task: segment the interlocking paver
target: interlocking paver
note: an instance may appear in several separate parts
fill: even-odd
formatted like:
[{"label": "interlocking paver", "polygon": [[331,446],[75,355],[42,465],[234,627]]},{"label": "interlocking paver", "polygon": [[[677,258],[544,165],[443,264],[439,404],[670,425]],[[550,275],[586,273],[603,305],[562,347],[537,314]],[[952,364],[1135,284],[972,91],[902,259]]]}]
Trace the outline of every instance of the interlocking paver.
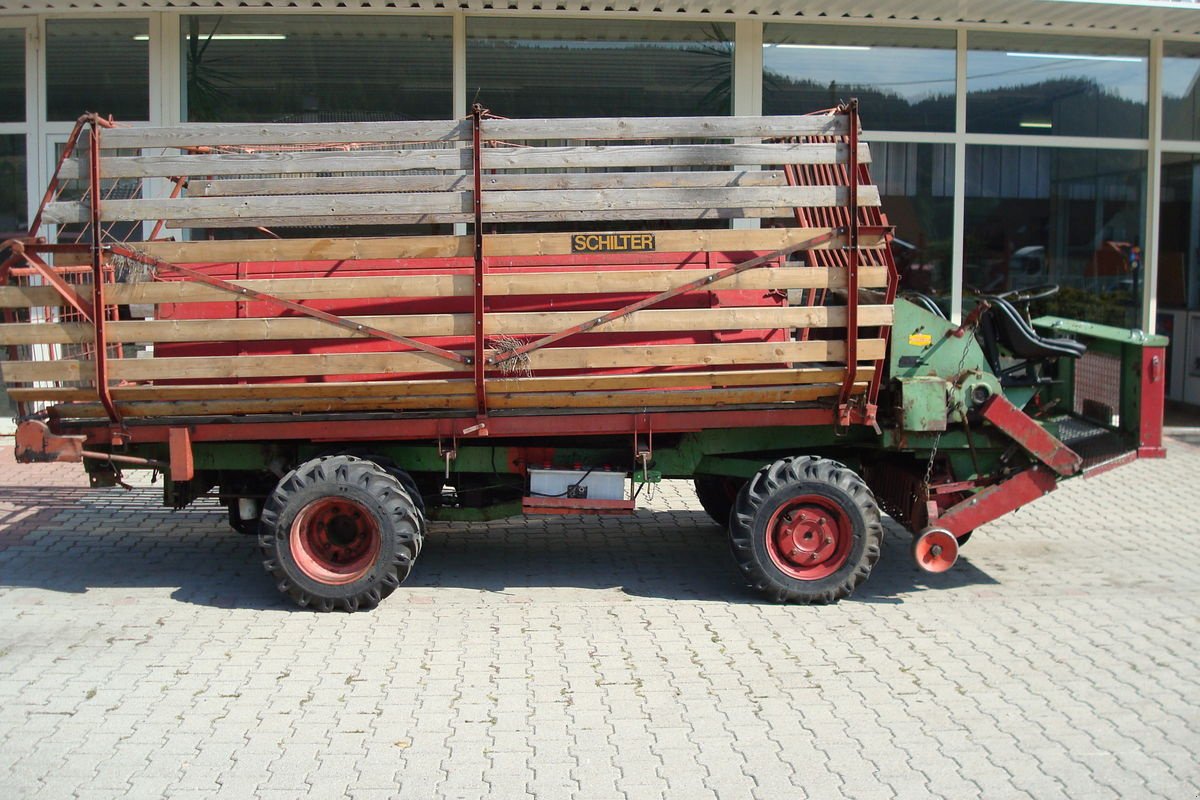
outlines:
[{"label": "interlocking paver", "polygon": [[1142,462],[1087,481],[1072,481],[1050,497],[977,533],[952,573],[929,577],[910,565],[905,534],[891,526],[884,556],[871,581],[853,600],[823,608],[764,605],[740,586],[721,539],[684,482],[663,484],[649,508],[628,519],[540,519],[433,528],[415,575],[383,607],[369,614],[321,616],[287,607],[262,573],[253,540],[228,531],[215,504],[172,513],[158,507],[158,488],[91,491],[76,465],[19,466],[0,448],[0,783],[8,797],[460,797],[551,798],[856,797],[1194,797],[1200,792],[1199,577],[1187,556],[1200,542],[1193,500],[1200,448],[1173,441],[1168,461]]}]

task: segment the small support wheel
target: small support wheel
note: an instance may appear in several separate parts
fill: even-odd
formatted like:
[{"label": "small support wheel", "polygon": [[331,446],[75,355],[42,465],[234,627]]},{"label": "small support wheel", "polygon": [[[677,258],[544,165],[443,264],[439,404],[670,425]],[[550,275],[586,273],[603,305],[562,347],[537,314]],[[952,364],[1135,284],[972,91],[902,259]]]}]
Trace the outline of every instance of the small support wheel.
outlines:
[{"label": "small support wheel", "polygon": [[705,512],[719,525],[724,529],[728,526],[730,515],[740,490],[746,481],[742,479],[717,475],[695,475],[694,482],[696,495]]},{"label": "small support wheel", "polygon": [[948,571],[957,562],[960,542],[953,534],[942,528],[928,527],[913,539],[913,556],[918,566],[924,571],[937,574]]},{"label": "small support wheel", "polygon": [[754,587],[773,600],[824,603],[847,597],[867,579],[880,554],[883,534],[879,508],[871,491],[859,476],[839,462],[813,457],[785,458],[761,469],[740,491],[729,521],[731,547],[735,561]]},{"label": "small support wheel", "polygon": [[349,612],[376,605],[407,577],[420,549],[424,523],[419,508],[399,479],[377,464],[349,455],[315,458],[284,476],[268,499],[261,513],[259,540],[266,570],[274,577],[280,590],[300,606],[326,612],[339,608]]}]

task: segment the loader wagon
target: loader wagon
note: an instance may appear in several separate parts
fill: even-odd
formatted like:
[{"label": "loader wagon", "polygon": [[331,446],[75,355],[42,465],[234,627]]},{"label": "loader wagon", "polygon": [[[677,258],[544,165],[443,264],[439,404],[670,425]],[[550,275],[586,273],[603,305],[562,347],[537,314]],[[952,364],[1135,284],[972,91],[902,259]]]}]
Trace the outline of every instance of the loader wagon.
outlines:
[{"label": "loader wagon", "polygon": [[856,102],[802,116],[507,120],[478,107],[463,121],[127,127],[89,113],[76,124],[28,236],[6,242],[0,270],[0,344],[9,348],[2,374],[18,407],[17,460],[83,462],[95,486],[119,483],[125,469],[159,470],[169,507],[215,496],[227,506],[232,528],[257,537],[269,578],[297,604],[324,611],[373,607],[400,585],[418,560],[428,521],[484,520],[519,514],[631,514],[644,488],[665,478],[693,480],[700,504],[728,534],[733,561],[749,585],[774,601],[835,602],[865,581],[880,554],[885,511],[913,532],[913,556],[926,571],[946,571],[974,529],[1055,489],[1059,481],[1164,453],[1161,442],[1165,338],[1029,313],[1029,303],[1056,290],[966,298],[960,316],[926,295],[901,292]]}]

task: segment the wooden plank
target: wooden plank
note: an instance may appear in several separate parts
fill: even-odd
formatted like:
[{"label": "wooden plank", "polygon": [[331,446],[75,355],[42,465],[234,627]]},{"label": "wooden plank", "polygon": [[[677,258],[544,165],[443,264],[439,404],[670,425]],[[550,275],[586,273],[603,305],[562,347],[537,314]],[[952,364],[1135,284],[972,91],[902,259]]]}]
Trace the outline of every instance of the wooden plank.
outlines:
[{"label": "wooden plank", "polygon": [[473,191],[473,176],[462,174],[366,175],[320,177],[278,178],[193,180],[189,182],[188,193],[191,197],[218,197],[252,195],[321,194],[393,192]]},{"label": "wooden plank", "polygon": [[[472,296],[474,278],[462,272],[442,275],[404,275],[375,277],[263,279],[230,282],[291,300]],[[627,271],[495,273],[487,277],[488,296],[513,295],[576,294],[655,292],[674,288],[715,273],[719,270],[673,269]],[[845,288],[845,270],[838,268],[806,267],[773,267],[743,272],[710,284],[709,289],[750,290],[821,288]],[[150,282],[113,284],[106,287],[106,300],[113,304],[150,304],[176,302],[231,302],[230,293],[191,281]],[[52,287],[0,287],[0,307],[18,308],[62,305],[62,301]],[[860,285],[867,289],[887,286],[887,270],[883,267],[860,267]]]},{"label": "wooden plank", "polygon": [[[649,188],[645,189],[495,191],[482,193],[482,205],[485,216],[493,213],[506,218],[513,212],[538,211],[617,211],[685,209],[735,209],[846,206],[851,195],[847,186],[771,186],[765,187]],[[858,202],[860,206],[878,206],[880,202],[878,189],[870,184],[858,188]]]},{"label": "wooden plank", "polygon": [[321,123],[230,123],[208,124],[190,123],[169,127],[121,127],[104,130],[101,136],[101,147],[105,149],[172,148],[196,146],[265,145],[291,145],[335,143],[412,143],[432,141],[466,141],[472,137],[472,123],[468,120],[432,120],[427,121],[347,122]]},{"label": "wooden plank", "polygon": [[[131,221],[167,219],[186,225],[188,220],[197,219],[237,220],[242,227],[265,218],[410,216],[421,217],[437,214],[468,214],[473,208],[472,194],[467,192],[408,192],[384,194],[336,194],[313,196],[196,197],[169,199],[105,200],[101,206],[102,221]],[[46,222],[66,224],[87,222],[90,212],[87,204],[82,202],[56,202],[47,204],[44,214]]]},{"label": "wooden plank", "polygon": [[[473,239],[468,236],[399,236],[388,237],[221,240],[184,242],[144,242],[137,245],[138,249],[158,258],[176,263],[347,260],[401,258],[472,257]],[[831,228],[768,228],[764,229],[716,229],[639,231],[656,236],[656,252],[735,251],[768,251],[829,234]],[[533,234],[500,234],[485,238],[485,255],[496,257],[563,254],[572,253],[571,233],[537,233]],[[863,247],[878,247],[881,243],[881,236],[860,236]],[[819,245],[818,249],[837,248],[845,244],[841,237]]]},{"label": "wooden plank", "polygon": [[[454,368],[446,362],[421,352],[399,353],[312,354],[220,357],[182,357],[143,359],[119,359],[108,362],[111,380],[139,381],[401,373],[452,372]],[[656,366],[793,363],[839,361],[845,357],[845,342],[818,341],[687,345],[545,348],[529,355],[530,370],[593,369]],[[5,380],[12,382],[54,381],[78,381],[90,378],[93,365],[88,361],[62,360],[47,362],[5,362]],[[885,350],[882,339],[860,339],[858,358],[864,361],[882,358]]]},{"label": "wooden plank", "polygon": [[723,116],[693,117],[542,119],[485,119],[480,130],[485,140],[624,139],[709,138],[767,138],[818,135],[824,136],[845,135],[849,132],[847,115],[808,115],[804,116]]},{"label": "wooden plank", "polygon": [[[394,396],[474,395],[473,380],[453,378],[432,380],[263,384],[141,385],[116,386],[111,389],[113,398],[122,401],[178,400],[226,400],[288,398],[364,398]],[[547,377],[543,378],[489,378],[487,384],[489,391],[509,393],[532,392],[599,391],[636,389],[787,385],[840,382],[845,372],[844,367],[828,368],[801,367],[792,369],[746,370],[729,369],[646,374]],[[56,387],[15,387],[7,391],[14,400],[96,400],[96,391],[90,388]],[[869,380],[875,370],[863,366],[858,373],[860,380]]]},{"label": "wooden plank", "polygon": [[394,236],[386,237],[274,239],[194,241],[190,242],[143,242],[136,245],[137,249],[150,255],[174,263],[257,262],[270,261],[345,261],[379,259],[430,258],[470,258],[473,254],[473,238],[469,236]]},{"label": "wooden plank", "polygon": [[[499,170],[536,168],[545,169],[614,167],[666,167],[805,164],[845,164],[850,148],[844,144],[806,144],[727,144],[540,147],[498,147],[484,148],[482,156],[482,168]],[[859,144],[859,162],[865,164],[871,161],[869,145]]]},{"label": "wooden plank", "polygon": [[[369,339],[373,336],[304,317],[128,321],[111,321],[106,328],[109,342],[133,343],[299,340],[308,339]],[[846,314],[844,307],[723,307],[702,309],[643,310],[596,327],[581,335],[635,332],[710,331],[845,326]],[[348,321],[408,337],[472,336],[475,326],[471,314],[428,314],[422,315],[347,316]],[[495,313],[486,318],[486,335],[547,334],[588,322],[608,312],[600,311]],[[59,344],[81,344],[93,342],[93,325],[79,322],[52,323],[0,323],[0,345]],[[863,305],[858,312],[860,326],[890,325],[893,317],[891,305]]]},{"label": "wooden plank", "polygon": [[[698,390],[635,391],[489,395],[489,407],[495,409],[545,409],[552,412],[559,409],[622,408],[638,409],[790,404],[839,395],[841,384],[819,384],[799,387],[733,388]],[[426,410],[435,401],[440,408],[461,409],[474,407],[473,396],[413,397],[399,394],[369,399],[340,399],[284,398],[268,400],[117,402],[118,408],[124,417],[135,418],[177,416],[238,415],[280,413],[346,413],[393,410]],[[55,408],[50,415],[60,418],[95,418],[105,416],[105,409],[98,403],[79,403]],[[855,394],[864,391],[867,383],[856,383]]]},{"label": "wooden plank", "polygon": [[[778,170],[722,170],[710,171],[600,172],[490,174],[482,176],[483,191],[537,189],[662,188],[742,186],[770,186],[787,185],[784,173]],[[255,195],[317,194],[417,191],[450,191],[473,190],[473,175],[423,175],[359,176],[198,180],[189,183],[189,195],[209,197]]]},{"label": "wooden plank", "polygon": [[[422,169],[471,169],[472,159],[471,150],[466,148],[442,148],[438,149],[375,150],[324,152],[247,153],[111,157],[103,157],[101,163],[101,176],[105,178],[129,178],[230,175],[273,175],[327,172],[380,172]],[[87,176],[87,158],[75,157],[64,161],[59,174],[62,179],[79,179]]]}]

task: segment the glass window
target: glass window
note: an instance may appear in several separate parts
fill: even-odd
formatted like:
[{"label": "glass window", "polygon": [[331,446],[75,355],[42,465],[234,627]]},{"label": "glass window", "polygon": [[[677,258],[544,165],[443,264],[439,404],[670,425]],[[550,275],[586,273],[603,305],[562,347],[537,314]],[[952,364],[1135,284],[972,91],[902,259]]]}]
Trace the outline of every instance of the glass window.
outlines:
[{"label": "glass window", "polygon": [[893,253],[901,281],[901,289],[921,292],[934,297],[948,297],[950,292],[952,259],[954,164],[953,147],[949,145],[894,143],[872,143],[872,177],[880,191],[883,211],[896,230],[893,242]]},{"label": "glass window", "polygon": [[967,148],[964,283],[967,291],[988,294],[1052,284],[1060,286],[1059,294],[1034,307],[1034,314],[1047,313],[1125,327],[1137,326],[1142,278],[1141,254],[1146,157],[1144,153],[1107,150],[1024,147],[971,146]]},{"label": "glass window", "polygon": [[1200,43],[1166,42],[1164,46],[1161,84],[1163,93],[1163,138],[1178,140],[1200,140]]},{"label": "glass window", "polygon": [[1147,43],[1140,41],[1039,36],[1017,36],[999,33],[971,33],[968,40],[968,73],[967,128],[970,132],[1143,138],[1147,135],[1148,95]]},{"label": "glass window", "polygon": [[1165,308],[1200,308],[1200,155],[1164,154],[1162,166],[1158,270],[1158,302]]},{"label": "glass window", "polygon": [[89,110],[124,121],[143,121],[149,119],[149,50],[148,21],[144,19],[126,19],[108,20],[92,18],[88,19],[54,19],[46,21],[46,68],[48,119],[55,121],[72,121]]},{"label": "glass window", "polygon": [[764,29],[763,72],[763,105],[765,114],[798,114],[835,106],[855,95],[861,99],[866,129],[926,131],[953,131],[955,123],[955,34],[951,31],[888,30],[869,28],[767,24]]},{"label": "glass window", "polygon": [[24,134],[9,135],[0,135],[0,240],[6,239],[16,234],[26,232],[28,228],[26,182],[26,138]]},{"label": "glass window", "polygon": [[501,116],[530,118],[545,117],[722,115],[731,112],[733,50],[729,26],[701,23],[588,20],[472,19],[468,20],[467,67],[468,103],[479,103]]},{"label": "glass window", "polygon": [[413,119],[444,119],[452,117],[451,19],[402,16],[304,16],[208,15],[183,17],[181,50],[185,75],[184,114],[189,121],[253,121],[308,122]]},{"label": "glass window", "polygon": [[25,30],[20,28],[0,28],[0,122],[21,122],[25,120]]}]

